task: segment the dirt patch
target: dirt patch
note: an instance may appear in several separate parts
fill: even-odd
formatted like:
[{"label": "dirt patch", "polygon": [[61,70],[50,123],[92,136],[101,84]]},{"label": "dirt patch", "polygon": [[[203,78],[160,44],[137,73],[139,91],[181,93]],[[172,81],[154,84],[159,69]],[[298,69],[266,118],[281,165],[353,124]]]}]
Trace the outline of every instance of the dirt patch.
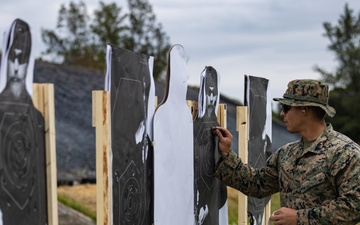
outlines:
[{"label": "dirt patch", "polygon": [[96,184],[81,184],[83,185],[65,186],[59,186],[57,190],[59,195],[60,194],[68,198],[72,199],[85,207],[95,214],[96,214]]}]

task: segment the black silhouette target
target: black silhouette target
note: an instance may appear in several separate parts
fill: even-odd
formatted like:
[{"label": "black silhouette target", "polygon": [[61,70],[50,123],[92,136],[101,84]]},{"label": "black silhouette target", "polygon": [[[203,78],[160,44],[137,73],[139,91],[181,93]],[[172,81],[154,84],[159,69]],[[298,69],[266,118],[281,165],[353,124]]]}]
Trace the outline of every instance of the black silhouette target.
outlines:
[{"label": "black silhouette target", "polygon": [[199,120],[200,127],[198,133],[198,134],[195,138],[197,144],[199,148],[197,152],[196,158],[199,162],[198,168],[200,169],[199,178],[203,184],[202,186],[208,190],[208,192],[212,188],[214,181],[215,163],[216,163],[215,158],[215,144],[213,132],[212,127],[219,125],[213,121],[204,121],[207,119],[205,118]]},{"label": "black silhouette target", "polygon": [[34,169],[36,161],[33,148],[35,145],[32,136],[33,127],[29,115],[16,114],[12,113],[6,113],[0,125],[4,130],[4,137],[2,141],[3,145],[2,147],[3,151],[1,153],[4,160],[4,176],[1,183],[4,190],[7,191],[19,208],[23,209],[28,201],[28,198],[32,195],[35,186],[34,179]]},{"label": "black silhouette target", "polygon": [[203,225],[219,225],[228,224],[228,220],[224,221],[218,218],[224,218],[224,216],[220,216],[220,211],[225,205],[227,198],[227,193],[226,186],[214,177],[216,163],[220,157],[217,151],[217,140],[213,132],[213,127],[218,126],[216,114],[219,102],[218,74],[214,68],[209,66],[203,71],[199,96],[199,113],[198,117],[194,122],[194,169],[195,189],[194,187],[195,216],[196,224]]},{"label": "black silhouette target", "polygon": [[130,222],[131,221],[140,213],[140,207],[141,205],[139,201],[140,194],[141,192],[139,184],[137,180],[133,178],[129,178],[131,179],[128,179],[125,185],[122,195],[124,197],[123,206],[125,213],[125,219]]},{"label": "black silhouette target", "polygon": [[[127,224],[141,224],[139,223],[134,223],[134,222],[139,220],[136,218],[143,214],[143,207],[142,198],[141,200],[143,189],[142,191],[141,183],[139,183],[139,180],[135,178],[135,175],[124,180],[124,185],[123,185],[121,190],[119,189],[121,193],[119,193],[120,199],[119,215],[123,214],[124,223]],[[133,172],[137,173],[138,177],[140,175],[139,171],[136,170],[134,163],[131,163],[129,166]],[[126,175],[126,171],[124,175]],[[119,178],[122,179],[122,177]]]},{"label": "black silhouette target", "polygon": [[113,224],[120,224],[132,225],[143,224],[151,224],[151,202],[152,156],[150,151],[149,140],[146,132],[147,112],[147,107],[150,84],[150,77],[148,61],[149,57],[123,49],[111,46],[111,88],[110,92],[111,104],[111,141],[113,184]]},{"label": "black silhouette target", "polygon": [[4,224],[47,224],[47,208],[45,158],[44,123],[41,115],[34,107],[30,101],[30,104],[13,102],[4,102],[3,95],[0,95],[0,168],[1,172],[0,185],[0,206],[3,216],[3,220]]},{"label": "black silhouette target", "polygon": [[[249,130],[248,153],[248,164],[256,168],[262,168],[266,163],[267,158],[271,155],[271,140],[270,135],[267,131],[269,122],[267,121],[272,119],[267,117],[269,113],[267,107],[267,98],[268,80],[264,78],[251,76],[245,76],[245,103],[248,107],[249,113]],[[248,210],[255,224],[263,224],[263,218],[264,208],[270,199],[269,197],[258,199],[259,198],[248,197]]]},{"label": "black silhouette target", "polygon": [[39,111],[34,107],[31,97],[27,91],[26,85],[27,69],[29,63],[29,59],[31,46],[31,39],[30,30],[28,24],[22,20],[16,19],[12,24],[4,39],[7,48],[3,50],[2,66],[6,69],[2,70],[1,79],[6,81],[5,87],[0,94],[0,208],[2,215],[2,223],[8,225],[38,225],[47,224],[47,201],[46,178],[45,142],[44,119]]},{"label": "black silhouette target", "polygon": [[4,174],[1,183],[3,189],[20,209],[24,209],[32,196],[35,186],[34,180],[35,180],[36,160],[33,148],[34,144],[34,140],[32,136],[32,132],[34,129],[29,115],[26,115],[14,113],[5,113],[0,125],[2,127],[4,135],[1,143],[3,144],[1,154],[3,159],[3,168]]}]

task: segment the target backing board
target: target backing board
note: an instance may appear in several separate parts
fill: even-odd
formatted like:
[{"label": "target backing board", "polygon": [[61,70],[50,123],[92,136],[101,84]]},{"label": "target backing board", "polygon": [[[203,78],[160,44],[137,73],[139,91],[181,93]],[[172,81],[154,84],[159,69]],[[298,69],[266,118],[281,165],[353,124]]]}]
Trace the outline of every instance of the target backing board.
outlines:
[{"label": "target backing board", "polygon": [[113,224],[152,224],[152,206],[151,202],[152,194],[152,152],[150,143],[149,133],[152,129],[152,116],[154,112],[154,103],[152,73],[152,57],[135,53],[131,51],[113,46],[108,46],[107,51],[107,87],[104,87],[110,91],[110,102],[111,138],[112,206]]},{"label": "target backing board", "polygon": [[[245,75],[245,105],[248,106],[249,124],[248,154],[248,163],[255,168],[262,168],[266,163],[267,158],[271,155],[271,123],[272,119],[271,114],[271,100],[268,88],[269,81],[264,78]],[[260,199],[251,197],[248,197],[248,211],[255,225],[261,225],[265,223],[264,218],[264,209],[270,198],[270,197]]]},{"label": "target backing board", "polygon": [[184,48],[180,45],[174,45],[169,52],[168,61],[167,82],[166,93],[164,99],[155,112],[154,119],[154,225],[185,225],[191,225],[195,223],[194,212],[194,179],[193,156],[193,122],[192,115],[186,102],[187,81],[186,66],[186,56]]}]

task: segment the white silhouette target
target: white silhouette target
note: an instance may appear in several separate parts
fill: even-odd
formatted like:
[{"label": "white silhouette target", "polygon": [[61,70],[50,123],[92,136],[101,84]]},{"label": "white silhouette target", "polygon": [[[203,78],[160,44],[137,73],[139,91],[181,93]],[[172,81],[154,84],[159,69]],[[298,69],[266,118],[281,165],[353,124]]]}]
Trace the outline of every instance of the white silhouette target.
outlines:
[{"label": "white silhouette target", "polygon": [[154,225],[191,225],[195,223],[194,218],[194,192],[193,145],[193,123],[191,113],[186,103],[187,80],[186,67],[186,56],[183,47],[179,45],[175,45],[170,50],[169,55],[167,80],[168,82],[167,93],[162,104],[158,108],[155,112],[154,119]]}]

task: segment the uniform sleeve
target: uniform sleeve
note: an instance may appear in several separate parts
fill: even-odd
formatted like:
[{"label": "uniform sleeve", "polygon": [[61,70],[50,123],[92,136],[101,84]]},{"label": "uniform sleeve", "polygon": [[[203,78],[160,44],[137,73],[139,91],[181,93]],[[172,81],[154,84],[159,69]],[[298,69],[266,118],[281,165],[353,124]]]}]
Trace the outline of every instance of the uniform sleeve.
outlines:
[{"label": "uniform sleeve", "polygon": [[228,156],[224,159],[221,158],[218,162],[216,166],[215,177],[221,180],[227,185],[231,187],[240,191],[246,195],[253,197],[260,198],[266,197],[279,191],[278,178],[278,174],[276,168],[274,164],[276,156],[273,155],[268,159],[267,164],[264,168],[258,169],[253,169],[249,164],[244,164],[234,151],[230,151]]},{"label": "uniform sleeve", "polygon": [[355,224],[360,222],[360,153],[357,149],[357,153],[352,155],[346,154],[340,156],[334,164],[330,174],[336,178],[336,182],[338,186],[338,197],[331,201],[327,204],[320,207],[308,209],[299,210],[297,214],[298,216],[298,224],[335,224],[339,225],[344,224]]}]

